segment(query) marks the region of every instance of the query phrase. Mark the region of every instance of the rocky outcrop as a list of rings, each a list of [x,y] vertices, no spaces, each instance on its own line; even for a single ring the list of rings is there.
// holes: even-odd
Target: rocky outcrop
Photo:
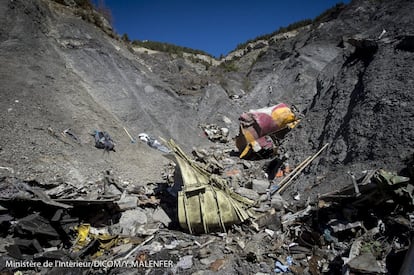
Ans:
[[[314,163],[300,180],[303,183],[295,187],[303,191],[316,183],[317,178],[324,179],[316,192],[326,192],[350,182],[346,172],[351,171],[361,175],[362,171],[385,167],[399,172],[413,156],[414,134],[412,129],[413,103],[413,58],[408,35],[414,31],[413,13],[405,9],[412,4],[406,1],[398,1],[394,3],[353,1],[335,20],[323,23],[299,34],[295,37],[269,47],[252,69],[250,75],[253,81],[257,83],[248,96],[248,105],[263,105],[279,101],[287,102],[297,107],[304,117],[298,127],[291,132],[282,146],[281,151],[288,154],[297,163],[310,155],[326,143],[330,144],[328,151],[318,162]]]

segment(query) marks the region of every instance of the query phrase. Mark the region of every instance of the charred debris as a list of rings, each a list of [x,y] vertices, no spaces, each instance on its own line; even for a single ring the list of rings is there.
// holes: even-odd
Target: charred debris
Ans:
[[[407,168],[399,173],[378,169],[348,173],[349,185],[341,189],[319,195],[315,201],[305,200],[305,195],[288,189],[314,160],[324,154],[329,143],[300,163],[291,163],[288,156],[279,156],[274,150],[281,138],[280,129],[293,129],[298,122],[295,116],[283,121],[279,128],[263,132],[264,124],[260,124],[258,112],[271,113],[287,105],[277,105],[269,112],[261,110],[250,111],[251,120],[249,125],[242,121],[236,150],[225,129],[216,125],[202,125],[207,137],[215,144],[207,149],[193,149],[191,158],[173,141],[163,142],[169,151],[153,150],[172,160],[168,166],[161,168],[165,182],[146,185],[124,182],[106,170],[98,181],[77,186],[68,183],[42,184],[34,180],[23,180],[16,177],[11,169],[2,168],[6,173],[0,180],[1,271],[5,274],[61,274],[62,270],[71,274],[161,274],[208,274],[212,272],[252,274],[394,274],[412,271],[414,209],[413,160],[407,164]],[[292,113],[278,110],[278,117]]]

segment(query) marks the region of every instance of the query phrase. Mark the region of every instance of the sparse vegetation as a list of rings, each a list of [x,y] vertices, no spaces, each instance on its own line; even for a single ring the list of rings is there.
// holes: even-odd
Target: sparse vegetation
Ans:
[[[90,0],[74,0],[75,5],[80,8],[87,9],[92,9],[93,7],[92,2],[91,4]],[[68,5],[65,0],[52,0],[55,2],[64,5]]]
[[[74,0],[74,1],[79,9],[74,12],[83,19],[94,24],[103,30],[109,35],[114,38],[117,36],[112,30],[108,30],[107,24],[104,21],[106,20],[111,26],[112,20],[112,15],[110,9],[106,7],[103,0],[99,0],[96,6],[89,0]],[[309,25],[314,24],[314,25],[336,18],[346,5],[343,3],[339,3],[328,9],[313,19],[306,19],[295,22],[285,27],[281,27],[277,30],[269,34],[260,35],[253,39],[250,39],[243,43],[237,45],[236,50],[246,48],[248,44],[261,40],[268,40],[273,36],[300,28]],[[133,40],[132,45],[143,47],[149,49],[183,56],[183,53],[198,54],[205,55],[214,58],[213,56],[201,50],[194,49],[163,42],[143,40]],[[224,62],[221,66],[227,71],[238,71],[234,64]],[[131,41],[126,33],[119,38],[126,43],[131,43]],[[65,5],[67,5],[64,0],[52,0],[58,3]],[[222,53],[218,59],[224,58]]]
[[[143,47],[152,50],[160,51],[169,53],[174,54],[178,54],[182,55],[183,53],[200,54],[212,57],[211,55],[203,51],[189,48],[172,44],[161,42],[144,40],[144,41],[137,40],[133,40],[132,43],[133,45]]]
[[[226,61],[224,62],[223,62],[219,65],[224,71],[229,72],[234,72],[238,71],[238,68],[233,61]]]
[[[323,12],[323,13],[318,16],[313,20],[313,24],[316,24],[324,22],[337,18],[339,14],[344,8],[346,5],[343,3],[337,3],[336,5]]]
[[[204,60],[202,60],[198,58],[190,56],[188,59],[189,60],[193,63],[196,64],[198,63],[203,65],[206,69],[207,70],[211,67],[212,63],[210,62],[208,62]]]
[[[246,93],[250,92],[251,88],[252,88],[252,84],[248,77],[245,77],[243,80],[242,84],[242,88]]]
[[[125,33],[121,36],[121,40],[128,43],[130,42],[130,40],[127,34]]]
[[[285,27],[281,27],[277,30],[269,34],[258,36],[256,38],[248,40],[245,42],[238,45],[235,50],[246,48],[249,43],[255,42],[259,40],[269,40],[273,36],[283,33],[287,32],[309,25],[314,25],[336,18],[346,5],[343,3],[339,3],[332,7],[328,9],[313,19],[306,19],[295,22]]]
[[[80,16],[84,20],[93,24],[102,30],[106,33],[113,38],[117,38],[117,36],[114,32],[112,28],[112,15],[110,9],[104,5],[104,1],[100,0],[96,6],[89,0],[74,0],[74,4],[69,4],[63,0],[52,0],[55,2],[66,6],[70,6],[75,9],[73,11],[75,15]]]
[[[248,40],[245,42],[237,45],[236,50],[242,49],[246,47],[250,43],[257,42],[255,41],[262,40],[269,40],[271,37],[281,33],[283,33],[294,30],[307,25],[312,24],[313,21],[310,19],[306,19],[291,24],[286,27],[281,27],[276,31],[269,34],[262,35],[257,37],[253,39]]]
[[[81,8],[86,9],[92,9],[93,7],[93,6],[90,0],[74,0],[75,4]]]
[[[112,13],[110,9],[105,5],[104,0],[99,0],[96,6],[95,7],[96,11],[100,14],[108,21],[111,26],[113,22],[113,20]]]

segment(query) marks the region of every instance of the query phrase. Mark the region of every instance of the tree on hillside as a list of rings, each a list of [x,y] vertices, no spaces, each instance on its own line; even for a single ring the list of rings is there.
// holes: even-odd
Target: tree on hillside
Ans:
[[[130,40],[127,34],[125,33],[121,36],[121,40],[125,42],[128,42],[129,44]]]

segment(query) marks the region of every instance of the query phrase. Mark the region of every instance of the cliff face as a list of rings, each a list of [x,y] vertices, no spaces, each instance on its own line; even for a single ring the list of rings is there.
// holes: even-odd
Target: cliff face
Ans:
[[[86,20],[76,5],[66,5],[44,0],[16,0],[0,2],[0,66],[1,92],[0,134],[2,138],[0,166],[11,167],[23,177],[34,177],[40,180],[48,181],[58,176],[67,181],[81,182],[90,179],[105,170],[112,170],[128,180],[143,182],[156,182],[160,180],[160,167],[166,162],[160,154],[141,143],[131,144],[123,128],[127,128],[135,137],[141,132],[146,132],[156,137],[173,138],[187,149],[196,146],[207,146],[208,142],[199,127],[199,123],[214,123],[224,126],[223,115],[231,120],[230,136],[237,135],[238,126],[237,119],[241,112],[282,102],[295,106],[303,117],[298,127],[289,133],[280,149],[280,153],[288,153],[291,163],[296,163],[314,152],[325,143],[330,143],[328,151],[306,171],[298,188],[303,189],[314,180],[316,174],[325,180],[319,191],[332,190],[331,182],[340,184],[343,173],[349,170],[358,172],[379,167],[401,170],[406,159],[412,157],[414,145],[413,115],[414,61],[414,3],[410,1],[353,1],[334,19],[275,36],[265,41],[259,41],[229,55],[217,65],[217,61],[201,59],[190,55],[179,56],[137,48],[114,39],[106,32]],[[115,154],[104,154],[93,147],[93,140],[90,135],[95,129],[108,131],[117,143]],[[82,140],[79,144],[61,135],[62,131],[69,128]]]
[[[407,7],[413,7],[413,3],[406,1],[398,1],[390,3],[382,1],[353,1],[336,19],[321,24],[310,30],[302,30],[293,38],[271,45],[254,67],[251,74],[257,74],[253,79],[258,83],[249,97],[251,104],[258,102],[257,98],[273,101],[284,101],[294,105],[303,113],[304,117],[298,128],[291,132],[281,148],[297,161],[304,159],[326,143],[331,144],[327,153],[307,171],[312,176],[312,180],[301,179],[305,183],[299,191],[315,181],[315,174],[324,179],[325,186],[320,186],[323,190],[328,191],[338,185],[349,183],[346,172],[351,171],[358,174],[365,170],[383,167],[399,172],[412,157],[414,136],[413,127],[413,66],[414,62],[412,36],[414,27],[413,14]],[[265,74],[257,72],[271,70],[275,72]],[[291,55],[285,59],[276,57],[282,55]]]

